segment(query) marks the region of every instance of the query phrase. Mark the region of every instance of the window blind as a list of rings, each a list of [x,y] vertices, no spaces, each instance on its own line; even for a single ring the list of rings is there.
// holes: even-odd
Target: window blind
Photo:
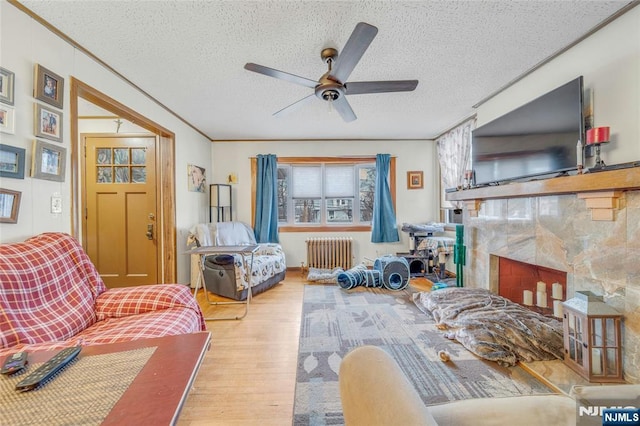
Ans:
[[[294,166],[292,169],[293,184],[292,193],[292,198],[320,198],[322,195],[322,189],[321,168],[318,166]]]
[[[325,181],[326,185],[325,190],[325,195],[328,197],[354,197],[354,166],[327,166],[325,173]]]

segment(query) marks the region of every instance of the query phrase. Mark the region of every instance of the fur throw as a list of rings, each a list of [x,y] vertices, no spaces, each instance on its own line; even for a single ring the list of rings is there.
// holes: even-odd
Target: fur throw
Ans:
[[[439,328],[445,331],[445,336],[459,342],[470,351],[480,357],[507,366],[513,366],[519,361],[563,359],[563,334],[562,323],[555,318],[543,316],[509,300],[483,289],[459,288],[448,288],[435,291],[413,293],[413,300],[420,310],[433,316]]]
[[[344,272],[344,268],[334,268],[333,270],[325,269],[314,268],[310,267],[308,272],[307,279],[309,281],[322,283],[326,283],[337,284],[337,277],[339,274]]]

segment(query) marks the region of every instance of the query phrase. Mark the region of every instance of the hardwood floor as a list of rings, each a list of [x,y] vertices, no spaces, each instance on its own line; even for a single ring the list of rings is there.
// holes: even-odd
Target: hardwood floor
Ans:
[[[178,421],[179,426],[204,425],[292,425],[297,360],[303,293],[306,280],[296,271],[288,271],[284,281],[271,289],[254,297],[250,305],[248,315],[241,320],[217,321],[208,321],[207,325],[212,334],[212,345],[204,360]],[[218,315],[225,316],[241,314],[244,309],[243,305],[208,306],[202,293],[197,296],[206,317]],[[418,289],[430,289],[430,283],[423,279],[411,279],[411,285]]]
[[[251,302],[247,316],[241,320],[217,321],[208,321],[207,326],[212,335],[212,345],[204,360],[181,414],[178,425],[290,425],[292,421],[299,333],[304,283],[297,272],[288,272],[285,280],[271,289],[254,297]],[[208,306],[202,293],[197,296],[206,317],[240,315],[244,309],[243,305]]]

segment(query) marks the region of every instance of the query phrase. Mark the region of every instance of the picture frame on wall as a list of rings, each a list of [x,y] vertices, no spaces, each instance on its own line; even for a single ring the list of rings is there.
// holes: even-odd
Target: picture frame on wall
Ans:
[[[62,133],[63,113],[37,103],[35,105],[35,136],[59,142],[63,142]]]
[[[31,169],[31,177],[39,179],[54,181],[64,182],[65,178],[66,156],[66,148],[39,140],[34,140]]]
[[[0,144],[0,177],[14,178],[19,179],[24,179],[25,157],[26,150],[25,149],[3,144]]]
[[[0,102],[11,105],[14,105],[15,75],[14,73],[4,68],[0,67]]]
[[[64,84],[64,79],[60,76],[39,64],[36,64],[35,68],[34,91],[34,97],[39,100],[61,109],[63,108]]]
[[[423,172],[421,171],[408,171],[407,174],[407,188],[410,189],[422,189],[423,187]]]
[[[0,223],[17,223],[20,204],[21,198],[21,192],[2,188],[0,188]]]
[[[4,133],[15,134],[15,110],[13,107],[5,105],[0,103],[0,131]]]
[[[188,190],[192,192],[197,192],[204,193],[206,188],[206,169],[203,167],[191,164],[188,164]]]

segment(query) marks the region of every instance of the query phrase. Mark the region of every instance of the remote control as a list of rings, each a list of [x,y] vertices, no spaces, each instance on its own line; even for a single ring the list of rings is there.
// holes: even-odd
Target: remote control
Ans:
[[[6,375],[10,375],[15,373],[25,368],[27,361],[27,357],[28,355],[26,351],[16,353],[11,356],[7,357],[0,371],[1,374]]]
[[[81,350],[81,346],[77,346],[75,347],[65,348],[30,374],[16,385],[15,389],[19,391],[26,391],[34,389],[51,378],[77,356]]]

